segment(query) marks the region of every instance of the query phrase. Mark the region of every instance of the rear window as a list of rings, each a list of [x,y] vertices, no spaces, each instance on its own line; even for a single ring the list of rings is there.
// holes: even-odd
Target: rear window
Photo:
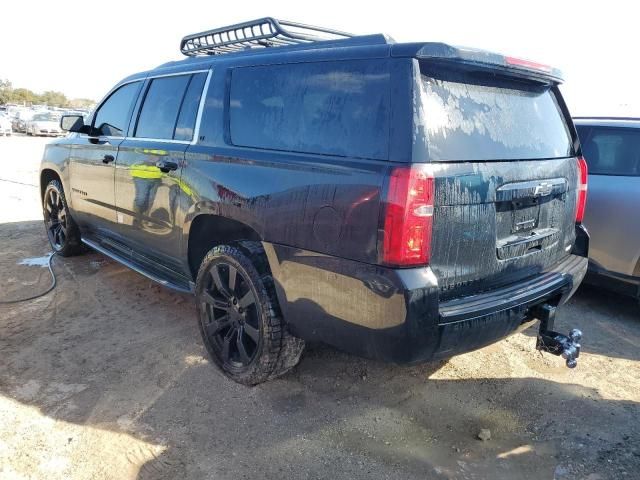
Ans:
[[[420,102],[422,109],[421,116],[427,142],[430,159],[434,161],[472,161],[542,159],[566,157],[572,155],[572,141],[554,92],[550,87],[485,75],[477,75],[471,72],[448,72],[432,71],[422,66]]]
[[[629,176],[640,176],[640,130],[628,128],[615,128],[599,127],[577,126],[578,133],[581,143],[583,155],[588,165],[589,174]]]
[[[234,145],[297,152],[380,159],[388,159],[389,115],[389,75],[386,61],[356,61],[262,66],[237,68],[232,71],[229,106],[229,125],[231,141]]]

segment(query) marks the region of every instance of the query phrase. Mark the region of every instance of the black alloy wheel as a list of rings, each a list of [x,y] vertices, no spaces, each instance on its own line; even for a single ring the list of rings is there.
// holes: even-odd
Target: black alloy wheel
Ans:
[[[62,201],[62,197],[56,189],[47,189],[44,200],[44,217],[50,244],[57,250],[63,249],[67,238],[68,227],[67,220],[67,211]]]
[[[256,303],[256,296],[247,277],[234,266],[223,261],[211,264],[201,296],[202,306],[209,321],[204,325],[204,329],[218,358],[224,363],[230,366],[240,367],[249,365],[255,357],[260,345],[260,327],[258,307]]]
[[[196,301],[202,338],[212,360],[226,376],[239,383],[246,385],[254,385],[284,374],[298,363],[304,348],[304,341],[291,335],[281,313],[266,255],[260,242],[241,240],[228,245],[219,245],[211,249],[202,260],[196,282]]]
[[[79,230],[70,213],[61,183],[57,180],[52,180],[46,187],[43,197],[43,216],[48,238],[52,248],[58,254],[65,256],[70,256],[80,253],[82,250]]]

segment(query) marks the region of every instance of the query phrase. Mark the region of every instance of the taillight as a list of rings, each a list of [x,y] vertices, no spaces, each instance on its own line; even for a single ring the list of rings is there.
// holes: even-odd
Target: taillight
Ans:
[[[382,256],[383,263],[396,266],[408,266],[426,264],[430,260],[434,191],[434,181],[433,176],[426,172],[424,167],[417,166],[411,167],[395,167],[391,171],[385,205]]]
[[[582,157],[577,158],[578,168],[577,197],[576,218],[576,222],[580,223],[583,221],[585,210],[587,194],[588,176],[588,170],[586,160]]]

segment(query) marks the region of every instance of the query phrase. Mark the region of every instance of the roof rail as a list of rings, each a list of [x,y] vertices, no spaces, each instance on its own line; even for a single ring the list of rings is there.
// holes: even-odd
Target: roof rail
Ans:
[[[180,45],[181,52],[186,56],[209,55],[217,55],[242,51],[253,48],[277,47],[300,44],[305,44],[320,41],[345,39],[355,36],[349,33],[282,20],[278,20],[270,17],[249,21],[189,35],[183,38]]]

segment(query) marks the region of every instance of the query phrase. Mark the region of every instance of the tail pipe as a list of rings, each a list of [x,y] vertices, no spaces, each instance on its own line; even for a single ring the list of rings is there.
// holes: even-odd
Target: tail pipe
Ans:
[[[533,308],[533,315],[540,320],[540,327],[537,339],[536,349],[545,352],[564,357],[568,368],[576,368],[581,348],[580,341],[582,337],[582,332],[578,329],[572,329],[568,336],[553,331],[556,312],[556,307],[546,303]]]

